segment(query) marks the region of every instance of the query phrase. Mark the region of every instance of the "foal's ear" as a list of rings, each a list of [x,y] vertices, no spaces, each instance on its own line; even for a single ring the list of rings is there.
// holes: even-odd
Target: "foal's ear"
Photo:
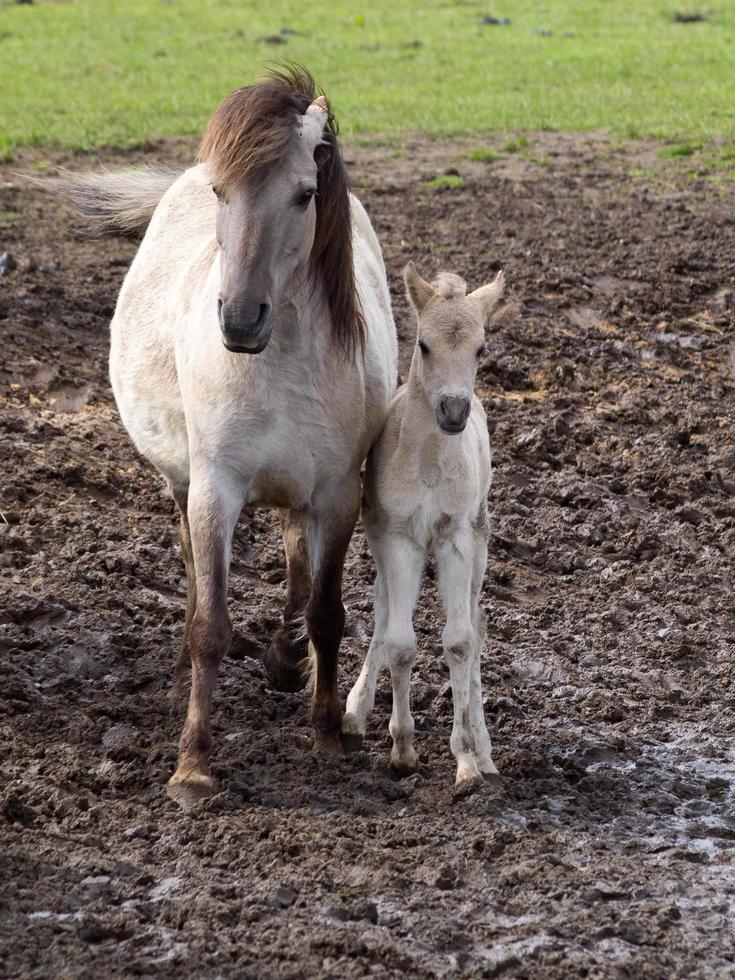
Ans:
[[[419,275],[412,261],[409,261],[404,270],[404,281],[408,298],[419,315],[422,312],[429,300],[439,295],[433,287]]]
[[[309,150],[313,152],[322,141],[324,130],[328,122],[330,111],[326,98],[322,95],[309,105],[302,119],[302,137],[310,142]]]
[[[487,318],[493,310],[503,295],[505,287],[505,277],[502,270],[497,273],[494,280],[490,283],[481,287],[469,294],[468,299],[475,302],[479,307],[484,319]]]

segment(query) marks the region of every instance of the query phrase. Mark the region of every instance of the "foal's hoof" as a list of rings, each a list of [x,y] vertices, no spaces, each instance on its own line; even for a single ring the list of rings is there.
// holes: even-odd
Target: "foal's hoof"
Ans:
[[[345,752],[349,754],[357,753],[362,751],[364,747],[364,739],[362,735],[358,733],[348,732],[343,731],[341,737],[342,744]]]
[[[308,684],[310,669],[308,658],[308,640],[300,638],[293,629],[281,628],[274,636],[264,657],[264,664],[269,684],[276,690],[283,692],[296,692],[302,690]]]
[[[184,809],[190,809],[202,800],[215,794],[215,784],[211,776],[198,770],[188,769],[183,771],[177,770],[169,780],[166,787],[167,795]]]
[[[461,780],[455,783],[452,794],[453,800],[457,801],[465,799],[472,795],[479,790],[485,785],[485,781],[482,775],[478,774]]]
[[[412,748],[404,750],[400,755],[395,749],[391,752],[390,762],[391,766],[396,773],[401,776],[413,773],[417,770],[419,760],[415,749]]]
[[[346,712],[342,720],[341,730],[342,742],[344,748],[347,753],[360,752],[363,748],[364,738],[362,733],[360,733],[356,716],[350,712]]]

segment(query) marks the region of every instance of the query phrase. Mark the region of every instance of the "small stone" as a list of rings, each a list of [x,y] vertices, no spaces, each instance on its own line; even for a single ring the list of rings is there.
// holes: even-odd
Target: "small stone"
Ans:
[[[371,901],[366,901],[357,905],[354,909],[351,917],[356,920],[365,920],[373,924],[377,924],[379,916],[377,907],[375,903]]]
[[[490,26],[507,26],[511,24],[511,20],[506,17],[499,18],[492,15],[486,15],[481,18],[480,23],[481,25]]]
[[[6,251],[0,254],[0,276],[3,276],[17,269],[17,263],[12,254]]]
[[[434,886],[442,890],[452,890],[457,887],[459,879],[457,873],[450,866],[446,866],[439,871],[434,881]]]
[[[0,811],[9,824],[18,823],[27,827],[34,824],[39,815],[36,810],[26,804],[16,796],[8,795],[0,806]]]
[[[287,886],[281,885],[276,890],[270,903],[284,909],[290,907],[295,902],[297,895],[295,891]]]

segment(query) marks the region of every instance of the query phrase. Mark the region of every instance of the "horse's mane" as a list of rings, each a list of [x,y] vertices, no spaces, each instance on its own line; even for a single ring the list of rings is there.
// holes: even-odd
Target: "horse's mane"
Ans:
[[[225,191],[236,184],[265,173],[283,157],[293,135],[296,120],[321,93],[308,71],[302,66],[290,64],[267,74],[263,81],[236,91],[223,101],[209,121],[201,142],[198,159],[210,166],[216,186]],[[322,144],[314,151],[317,167],[316,230],[310,261],[322,284],[331,315],[333,338],[348,356],[354,356],[358,346],[364,349],[366,327],[356,288],[353,262],[351,220],[348,180],[337,137],[337,125],[330,108]]]

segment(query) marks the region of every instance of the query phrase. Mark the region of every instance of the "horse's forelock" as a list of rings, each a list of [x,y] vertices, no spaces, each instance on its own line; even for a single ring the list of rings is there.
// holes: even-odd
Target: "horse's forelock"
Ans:
[[[304,67],[292,64],[270,72],[263,81],[236,91],[223,101],[210,120],[200,144],[198,160],[207,164],[219,189],[226,190],[255,176],[263,174],[282,159],[288,148],[297,115],[302,115],[320,93],[311,75]],[[347,356],[354,356],[358,347],[364,349],[366,327],[356,288],[352,249],[351,215],[348,180],[337,137],[336,121],[330,111],[322,142],[315,152],[317,167],[316,232],[310,260],[314,270],[320,277],[331,315],[333,338]]]
[[[453,273],[442,271],[437,276],[432,285],[443,299],[456,299],[466,296],[467,284],[465,280],[459,276]]]

